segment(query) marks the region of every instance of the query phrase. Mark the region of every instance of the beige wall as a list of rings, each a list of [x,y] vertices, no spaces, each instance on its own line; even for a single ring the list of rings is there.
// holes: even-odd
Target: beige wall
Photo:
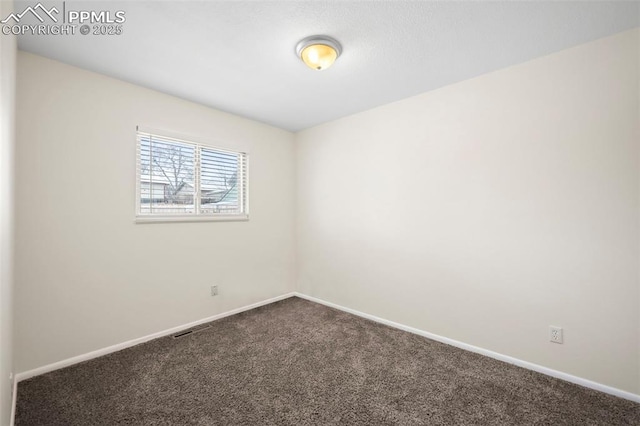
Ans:
[[[640,393],[639,351],[639,125],[638,80],[639,30],[634,30],[312,128],[297,134],[298,291],[357,310],[631,392]],[[548,325],[563,326],[566,335],[563,346],[548,342]]]
[[[294,134],[27,53],[18,53],[16,233],[16,370],[21,372],[293,291],[294,287],[293,228]],[[213,141],[217,146],[247,150],[250,156],[250,222],[134,224],[135,196],[135,125],[168,130]],[[211,298],[209,287],[217,283],[221,295]]]
[[[13,200],[14,136],[15,61],[16,53],[16,42],[15,37],[2,35],[0,39],[0,425],[8,425],[11,411],[12,393],[12,381],[10,377],[13,371],[13,214],[14,204]],[[12,2],[0,1],[0,18],[12,12]]]

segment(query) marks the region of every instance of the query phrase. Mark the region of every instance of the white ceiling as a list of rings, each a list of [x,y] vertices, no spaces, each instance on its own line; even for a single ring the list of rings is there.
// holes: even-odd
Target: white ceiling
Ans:
[[[21,49],[286,129],[296,131],[393,101],[414,95],[638,26],[640,22],[640,2],[536,2],[304,1],[269,2],[245,1],[169,1],[87,2],[67,1],[67,7],[94,10],[125,10],[127,19],[121,36],[21,36],[18,43]],[[295,45],[301,39],[312,34],[327,34],[342,42],[344,52],[332,68],[319,72],[308,69],[294,54]],[[17,11],[32,3],[16,2]],[[41,0],[47,7],[63,2]]]

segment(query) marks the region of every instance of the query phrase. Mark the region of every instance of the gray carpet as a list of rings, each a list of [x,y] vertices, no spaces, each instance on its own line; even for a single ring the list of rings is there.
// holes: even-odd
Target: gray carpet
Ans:
[[[22,382],[18,386],[17,425],[342,425],[640,425],[640,405],[549,377],[385,326],[297,298],[292,298],[211,323],[211,328],[177,339],[166,337]]]

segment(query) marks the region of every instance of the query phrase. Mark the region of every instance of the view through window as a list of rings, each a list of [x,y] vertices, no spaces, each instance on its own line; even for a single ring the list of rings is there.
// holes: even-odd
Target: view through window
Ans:
[[[247,157],[246,153],[223,150],[186,141],[138,131],[137,144],[137,186],[138,208],[137,215],[143,217],[196,217],[247,216]]]

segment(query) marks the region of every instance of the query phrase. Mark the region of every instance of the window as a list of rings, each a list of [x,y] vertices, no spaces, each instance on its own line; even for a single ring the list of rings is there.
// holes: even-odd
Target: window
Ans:
[[[183,140],[137,130],[137,221],[205,220],[226,219],[248,219],[247,198],[247,154],[219,149]]]

